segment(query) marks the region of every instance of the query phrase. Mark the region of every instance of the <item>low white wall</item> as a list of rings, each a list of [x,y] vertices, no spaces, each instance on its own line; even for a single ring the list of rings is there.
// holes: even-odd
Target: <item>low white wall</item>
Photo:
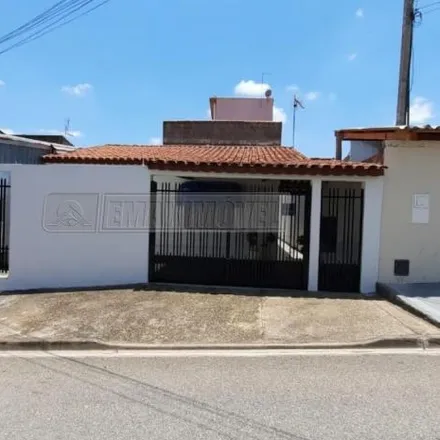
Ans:
[[[383,178],[373,178],[365,182],[364,203],[363,234],[362,243],[362,250],[361,289],[361,293],[371,293],[376,291],[376,285],[379,275],[379,263],[381,232],[381,219],[383,203],[384,183]]]
[[[11,290],[37,288],[61,288],[139,283],[148,282],[148,230],[149,204],[145,203],[146,211],[137,209],[138,216],[133,220],[133,212],[126,214],[123,201],[147,200],[150,189],[150,174],[147,168],[138,166],[56,165],[0,165],[0,172],[9,172],[11,184],[10,235],[10,256],[9,275],[0,278],[0,290]],[[83,204],[86,225],[69,232],[69,228],[54,226],[53,216],[57,214],[57,202],[68,199],[77,200]]]

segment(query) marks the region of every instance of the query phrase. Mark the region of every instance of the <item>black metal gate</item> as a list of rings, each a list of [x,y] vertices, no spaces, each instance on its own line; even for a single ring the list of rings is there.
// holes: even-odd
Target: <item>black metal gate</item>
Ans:
[[[253,214],[249,218],[249,222],[242,227],[215,228],[212,224],[195,226],[189,223],[196,217],[193,204],[182,201],[182,184],[152,182],[152,192],[150,246],[150,280],[154,282],[253,287],[306,289],[308,281],[310,207],[310,183],[306,181],[290,182],[286,183],[245,185],[237,197],[241,200],[253,202],[253,197],[258,199],[258,206],[264,206],[269,220],[256,226]],[[233,203],[228,215],[237,218],[237,207]]]
[[[363,213],[364,193],[361,184],[351,184],[323,182],[322,187],[320,240],[319,269],[319,290],[345,292],[360,292],[361,260]]]

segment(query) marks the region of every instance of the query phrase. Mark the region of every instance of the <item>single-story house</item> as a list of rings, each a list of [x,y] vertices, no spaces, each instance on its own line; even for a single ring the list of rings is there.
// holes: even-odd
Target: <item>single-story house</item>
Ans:
[[[7,163],[14,164],[18,163],[25,164],[41,164],[44,156],[51,153],[62,153],[74,151],[76,149],[66,137],[61,135],[17,134],[11,135],[0,132],[0,163]]]
[[[77,150],[72,153],[49,155],[44,158],[50,169],[64,168],[66,173],[80,169],[98,173],[107,168],[124,166],[143,167],[148,182],[143,185],[142,194],[149,193],[152,200],[149,225],[148,248],[141,251],[148,254],[148,281],[161,282],[343,291],[372,291],[377,280],[381,212],[376,203],[382,199],[384,166],[376,163],[352,162],[330,159],[311,159],[293,148],[281,146],[281,123],[264,121],[168,121],[164,123],[163,146],[132,145],[108,145]],[[178,218],[184,210],[180,193],[195,188],[197,192],[208,192],[210,187],[229,194],[235,184],[237,207],[245,195],[270,213],[271,220],[257,225],[248,207],[233,216],[243,215],[248,219],[244,228],[233,227],[226,230],[205,226],[192,229]],[[121,180],[118,193],[123,194],[127,189]]]

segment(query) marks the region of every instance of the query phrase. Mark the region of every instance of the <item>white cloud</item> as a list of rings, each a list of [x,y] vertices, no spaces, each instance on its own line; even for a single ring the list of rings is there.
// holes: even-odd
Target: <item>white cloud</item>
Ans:
[[[54,129],[40,129],[39,132],[43,134],[54,135],[60,135],[65,136],[66,134],[65,132],[60,130]],[[72,130],[67,132],[67,137],[82,137],[83,135],[84,134],[80,131],[76,130]]]
[[[330,94],[329,92],[328,99],[331,101],[335,101],[337,98],[337,94],[333,92],[331,92]]]
[[[423,97],[415,97],[410,107],[410,124],[425,124],[429,121],[434,118],[434,106],[433,102]]]
[[[149,145],[161,145],[162,143],[162,139],[158,137],[151,137],[149,140]]]
[[[14,134],[14,131],[12,129],[6,128],[0,128],[0,131],[4,133],[5,134],[10,135]]]
[[[7,85],[6,84],[4,81],[0,80],[0,87]]]
[[[293,84],[294,85],[290,85],[286,87],[287,92],[299,92],[300,88],[297,85]]]
[[[66,93],[73,96],[80,97],[85,96],[88,92],[92,90],[93,86],[91,84],[87,83],[82,83],[72,86],[63,86],[61,90],[65,93]]]
[[[286,112],[282,108],[275,106],[274,105],[273,112],[273,120],[277,122],[281,122],[284,123],[287,121],[287,117]]]
[[[352,53],[348,55],[348,60],[351,61],[355,60],[357,57],[357,53]]]
[[[206,118],[211,120],[212,116],[211,115],[211,110],[209,107],[206,111],[206,115],[205,113]]]
[[[234,91],[236,95],[248,97],[262,97],[267,90],[271,88],[269,84],[263,83],[258,83],[252,80],[241,80],[235,87]]]
[[[305,99],[309,101],[313,101],[317,100],[320,96],[320,93],[316,91],[312,91],[307,93],[306,92]]]
[[[365,17],[364,16],[364,10],[362,8],[358,8],[356,11],[356,17],[361,18]]]

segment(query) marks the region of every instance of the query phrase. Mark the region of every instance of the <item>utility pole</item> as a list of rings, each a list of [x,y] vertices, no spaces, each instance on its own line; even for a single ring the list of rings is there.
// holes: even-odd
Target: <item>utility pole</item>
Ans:
[[[396,121],[396,125],[409,125],[410,88],[411,60],[412,54],[413,32],[415,11],[414,10],[414,0],[404,0],[404,6],[402,30],[402,35],[400,61],[400,66],[398,90],[398,97]]]

